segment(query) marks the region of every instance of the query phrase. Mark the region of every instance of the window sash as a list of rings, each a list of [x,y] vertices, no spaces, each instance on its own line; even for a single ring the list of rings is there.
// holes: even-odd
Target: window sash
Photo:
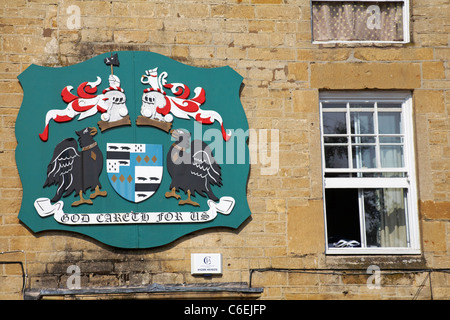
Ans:
[[[321,136],[322,152],[323,185],[324,199],[326,189],[352,188],[357,189],[390,188],[400,188],[405,189],[408,195],[406,204],[407,216],[408,247],[373,247],[337,248],[329,247],[327,227],[326,204],[324,207],[326,254],[420,254],[420,248],[418,228],[417,201],[417,192],[415,176],[412,111],[412,98],[409,92],[405,91],[373,92],[364,91],[358,92],[341,91],[337,92],[329,91],[321,92],[319,97],[320,105]],[[345,103],[346,107],[340,111],[348,112],[350,102],[371,102],[375,106],[371,112],[401,112],[401,134],[377,134],[365,134],[356,136],[368,136],[375,137],[380,145],[378,137],[393,137],[401,136],[403,140],[401,144],[404,148],[403,152],[404,162],[402,168],[325,168],[325,147],[324,138],[331,137],[346,137],[347,142],[341,145],[351,145],[352,134],[324,134],[323,125],[323,113],[332,112],[336,109],[323,107],[324,102],[333,103]],[[401,103],[401,108],[386,108],[376,110],[376,103]],[[346,177],[326,177],[327,174],[349,175]],[[383,177],[365,177],[364,174],[379,174]],[[364,219],[364,212],[360,212],[360,219]],[[365,232],[362,223],[360,232]],[[361,108],[362,111],[366,111],[370,108]],[[397,173],[396,177],[388,177]]]
[[[335,210],[337,206],[334,206],[334,201],[343,195],[338,193],[333,196],[329,193],[334,189],[327,189],[332,203],[328,211],[333,212],[330,217],[331,226],[345,222],[345,224],[350,226],[350,230],[342,226],[329,228],[333,229],[327,237],[327,248],[331,249],[361,250],[382,248],[388,250],[410,248],[410,242],[408,217],[409,213],[408,204],[408,190],[404,188],[376,188],[370,187],[357,189],[356,192],[347,193],[355,198],[346,199],[346,204],[342,204],[348,215],[343,216]],[[328,220],[325,226],[329,227]],[[359,229],[353,229],[358,225]]]
[[[345,133],[325,132],[326,128],[322,127],[323,143],[324,149],[329,150],[337,147],[341,150],[348,149],[345,154],[347,165],[342,170],[359,168],[363,169],[368,160],[370,163],[368,168],[374,168],[382,171],[386,169],[393,168],[399,170],[405,167],[404,152],[405,137],[403,108],[399,107],[393,107],[389,108],[383,107],[386,101],[371,100],[360,100],[365,103],[374,107],[357,108],[352,107],[352,103],[356,102],[356,99],[352,102],[345,102],[346,108],[323,107],[330,101],[320,101],[321,107],[322,125],[326,124],[323,120],[324,116],[328,114],[334,114],[344,116],[345,125]],[[396,133],[380,133],[382,127],[380,117],[390,114],[398,114],[400,123]],[[383,156],[389,151],[389,147],[393,152],[396,148],[400,150],[397,155],[398,159],[391,159],[391,163],[386,163]],[[368,125],[370,124],[369,132],[361,132],[362,125],[360,119],[362,115],[367,115]],[[324,170],[336,169],[336,167],[327,167],[327,163],[328,159],[324,153],[325,164]],[[343,138],[338,142],[334,142],[326,141],[325,138]],[[369,154],[369,158],[364,158],[364,150],[374,154]],[[364,137],[366,139],[371,138],[372,142],[363,142]],[[397,100],[391,100],[398,104],[404,102]],[[388,142],[385,138],[398,139]],[[341,99],[332,102],[345,103]],[[346,165],[343,160],[342,165]],[[339,130],[343,130],[344,128],[339,128]]]
[[[345,0],[310,0],[311,20],[311,25],[312,43],[315,44],[338,43],[348,44],[357,43],[365,44],[378,43],[382,44],[399,43],[410,43],[410,7],[409,0]],[[395,2],[399,2],[403,3],[402,8],[403,8],[402,13],[403,40],[399,41],[394,40],[390,41],[380,40],[341,40],[337,39],[329,40],[315,40],[313,32],[314,28],[313,13],[313,4],[320,2],[379,2],[384,3]]]
[[[361,185],[357,188],[354,184],[345,189],[353,188],[358,190],[359,216],[359,230],[357,230],[360,235],[360,247],[350,247],[346,248],[330,247],[328,232],[327,217],[327,206],[324,204],[324,209],[325,213],[324,217],[326,254],[341,254],[348,255],[371,254],[421,254],[420,245],[418,241],[418,227],[417,210],[414,204],[415,198],[413,193],[415,190],[409,185],[404,187],[400,185],[391,185],[389,186],[377,183],[373,184]],[[360,196],[362,191],[366,189],[404,189],[406,196],[404,200],[405,202],[405,221],[407,247],[401,247],[389,246],[381,247],[373,247],[367,246],[366,221],[366,215],[364,207],[363,198]],[[324,196],[325,194],[325,189],[335,189],[331,187],[324,188]]]

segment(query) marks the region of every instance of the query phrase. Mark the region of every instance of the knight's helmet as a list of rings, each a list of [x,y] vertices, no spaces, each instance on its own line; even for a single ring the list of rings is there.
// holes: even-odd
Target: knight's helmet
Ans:
[[[145,117],[156,120],[167,122],[172,122],[174,117],[170,114],[165,114],[163,115],[157,112],[157,108],[161,109],[165,107],[167,103],[166,97],[166,93],[162,88],[165,83],[165,78],[167,75],[167,73],[163,73],[158,77],[157,66],[156,68],[145,71],[145,75],[141,76],[141,83],[149,86],[148,88],[144,89],[142,99],[141,114]]]
[[[104,97],[103,99],[108,105],[107,112],[103,113],[101,117],[103,121],[107,121],[111,122],[120,120],[128,114],[128,110],[126,104],[126,97],[124,91],[120,86],[120,80],[118,76],[110,73],[108,80],[109,80],[109,87],[103,90]]]

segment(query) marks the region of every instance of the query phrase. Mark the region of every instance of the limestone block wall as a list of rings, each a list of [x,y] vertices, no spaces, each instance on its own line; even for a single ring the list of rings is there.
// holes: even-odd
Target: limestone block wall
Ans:
[[[258,299],[422,299],[450,297],[450,182],[450,61],[450,0],[411,0],[410,26],[411,42],[407,44],[381,45],[320,45],[311,43],[311,13],[309,0],[181,0],[159,1],[131,0],[1,0],[0,9],[0,299],[22,299],[24,289],[30,290],[66,288],[69,275],[67,268],[72,265],[80,267],[81,288],[139,286],[154,284],[241,284],[265,289]],[[245,78],[240,97],[251,127],[259,135],[268,128],[268,137],[280,141],[275,170],[260,160],[252,164],[247,196],[253,216],[237,230],[221,229],[196,232],[163,247],[143,250],[125,250],[108,247],[81,235],[58,232],[33,233],[16,218],[21,205],[22,187],[15,163],[15,121],[24,94],[16,77],[31,64],[58,67],[79,63],[102,53],[121,50],[140,50],[156,52],[186,64],[207,68],[229,65]],[[413,92],[414,123],[419,199],[421,254],[410,256],[325,256],[325,246],[318,93],[327,89],[340,90],[383,90],[406,89]],[[223,275],[206,278],[190,275],[190,253],[203,252],[220,252],[223,256]],[[377,289],[370,288],[367,267],[377,264],[381,271],[381,286]]]

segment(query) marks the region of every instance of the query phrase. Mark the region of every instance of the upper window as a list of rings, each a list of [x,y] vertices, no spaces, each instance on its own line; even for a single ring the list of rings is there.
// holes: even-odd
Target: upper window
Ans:
[[[312,0],[312,21],[313,43],[363,43],[367,42],[372,43],[405,43],[409,42],[409,0],[381,0],[377,1],[363,0],[344,1],[332,0]]]
[[[412,107],[410,92],[380,92],[322,92],[320,96],[323,168],[327,253],[420,253],[418,234],[417,201],[415,180],[412,120]]]

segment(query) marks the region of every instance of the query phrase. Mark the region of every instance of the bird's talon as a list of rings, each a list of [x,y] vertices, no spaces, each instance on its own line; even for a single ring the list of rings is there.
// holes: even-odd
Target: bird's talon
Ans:
[[[82,204],[87,204],[91,205],[94,203],[89,199],[81,199],[72,203],[72,207],[76,207]]]
[[[196,207],[201,206],[198,203],[193,201],[189,199],[185,199],[187,200],[181,200],[177,203],[180,205],[189,204],[189,205],[198,206]]]
[[[201,206],[196,202],[191,200],[191,191],[189,190],[187,191],[188,197],[186,200],[180,200],[178,204],[180,205],[189,204],[195,206]]]
[[[90,195],[90,199],[94,199],[98,196],[106,197],[107,195],[107,191],[100,191],[99,186],[96,186],[95,191],[95,192]]]
[[[96,192],[90,195],[90,199],[94,199],[98,196],[106,197],[107,196],[107,192],[106,191],[102,191],[100,192]]]
[[[181,198],[181,196],[177,194],[176,195],[175,188],[172,188],[171,192],[166,192],[165,195],[166,198],[175,197],[177,200]]]
[[[79,195],[80,199],[81,200],[75,201],[72,203],[72,207],[76,207],[82,204],[88,204],[92,205],[94,203],[89,199],[84,199],[83,196],[83,192],[81,191],[79,191]]]

